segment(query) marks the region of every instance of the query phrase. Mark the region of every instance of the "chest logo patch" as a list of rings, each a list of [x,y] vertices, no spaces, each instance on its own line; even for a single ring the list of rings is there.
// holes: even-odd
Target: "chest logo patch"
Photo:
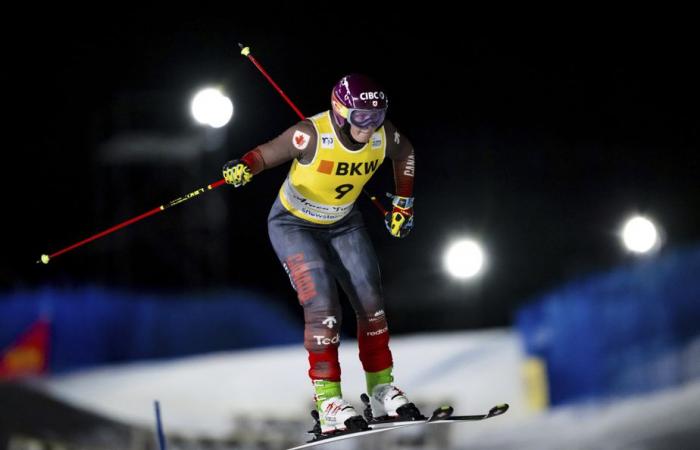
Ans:
[[[334,162],[332,161],[325,160],[321,160],[317,169],[318,172],[326,174],[332,174],[334,165]]]
[[[379,133],[375,133],[372,137],[372,147],[373,149],[380,148],[382,144],[382,139],[380,134]]]
[[[321,148],[326,149],[332,149],[334,146],[334,138],[331,134],[327,133],[320,134]]]

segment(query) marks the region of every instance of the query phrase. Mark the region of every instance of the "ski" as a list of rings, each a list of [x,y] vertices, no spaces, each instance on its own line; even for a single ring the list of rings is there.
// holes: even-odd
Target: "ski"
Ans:
[[[453,415],[453,408],[450,406],[444,406],[437,408],[429,418],[422,420],[395,420],[373,421],[369,422],[370,429],[383,429],[388,428],[390,429],[404,426],[420,424],[437,423],[447,423],[465,421],[477,421],[486,419],[504,414],[509,408],[509,404],[501,404],[493,407],[486,414],[470,415]]]
[[[318,445],[346,439],[374,434],[414,425],[439,424],[443,424],[467,421],[478,421],[487,419],[504,414],[509,408],[509,404],[501,404],[493,407],[486,414],[468,415],[453,415],[453,408],[450,406],[444,406],[437,408],[429,418],[414,420],[398,420],[374,419],[368,422],[369,428],[366,430],[339,432],[327,436],[316,434],[313,440],[301,445],[286,450],[295,450],[312,447]]]

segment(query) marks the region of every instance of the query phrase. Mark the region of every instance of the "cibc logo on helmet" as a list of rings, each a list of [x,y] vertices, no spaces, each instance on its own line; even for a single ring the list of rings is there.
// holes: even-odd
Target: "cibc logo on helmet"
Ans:
[[[376,107],[380,100],[384,100],[385,96],[384,92],[378,91],[371,91],[369,92],[364,92],[360,93],[359,98],[364,101],[372,101],[372,106]]]

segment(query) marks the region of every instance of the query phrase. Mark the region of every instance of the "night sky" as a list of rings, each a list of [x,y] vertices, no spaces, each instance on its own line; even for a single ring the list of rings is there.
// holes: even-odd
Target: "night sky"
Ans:
[[[517,306],[564,282],[635,262],[621,250],[616,234],[625,216],[636,211],[650,215],[664,227],[665,252],[700,240],[699,188],[697,35],[682,24],[662,30],[659,24],[560,26],[484,26],[478,18],[411,16],[387,13],[347,14],[298,11],[291,5],[271,14],[209,16],[167,21],[134,17],[69,20],[35,19],[8,54],[12,85],[6,85],[14,116],[5,120],[5,227],[0,286],[5,291],[44,285],[78,286],[86,283],[137,289],[176,291],[239,286],[268,293],[298,309],[287,279],[268,242],[265,218],[289,166],[264,172],[242,189],[223,187],[58,258],[45,267],[34,263],[43,252],[48,254],[221,178],[220,165],[272,138],[299,120],[250,62],[239,54],[238,42],[251,46],[254,56],[306,115],[329,109],[330,88],[343,74],[362,71],[383,84],[391,100],[388,116],[416,148],[415,227],[409,238],[398,240],[387,234],[380,216],[364,196],[359,201],[382,265],[385,291],[395,332],[508,325]],[[233,120],[220,134],[221,145],[180,160],[165,153],[130,162],[111,163],[101,156],[106,144],[130,133],[173,141],[204,138],[187,113],[193,91],[210,83],[225,86],[236,108]],[[452,238],[465,234],[482,239],[489,257],[488,271],[477,284],[450,281],[441,268],[442,250]],[[379,196],[393,188],[388,160],[367,188]]]

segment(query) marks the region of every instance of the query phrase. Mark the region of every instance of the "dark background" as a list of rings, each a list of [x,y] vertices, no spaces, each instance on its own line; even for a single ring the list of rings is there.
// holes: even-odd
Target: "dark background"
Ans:
[[[517,26],[481,23],[480,16],[415,11],[412,15],[347,7],[331,11],[292,4],[254,13],[191,14],[187,19],[146,18],[138,13],[123,18],[108,11],[85,18],[43,15],[23,19],[22,33],[5,33],[8,116],[5,120],[5,226],[0,289],[91,284],[163,291],[243,286],[268,293],[298,311],[293,293],[267,239],[266,216],[288,166],[266,171],[240,190],[225,186],[55,259],[47,266],[35,264],[36,259],[221,178],[220,165],[279,134],[298,119],[248,60],[239,54],[238,41],[251,46],[253,54],[307,116],[329,108],[330,87],[347,72],[363,72],[383,83],[390,98],[389,117],[416,147],[415,230],[403,241],[390,237],[374,207],[363,197],[359,201],[382,265],[388,307],[394,332],[510,325],[513,311],[523,302],[568,280],[634,262],[620,247],[617,232],[628,213],[648,213],[664,227],[665,251],[699,241],[700,229],[698,169],[697,32],[677,20],[573,24],[572,16],[540,26],[524,21]],[[131,132],[179,143],[187,138],[223,143],[185,159],[169,157],[167,151],[139,160],[110,162],[101,156],[106,143]],[[479,282],[454,282],[442,271],[442,251],[452,238],[466,234],[481,239],[488,252],[488,270]],[[192,123],[188,109],[192,93],[201,86],[219,83],[226,88],[235,105],[234,120],[220,133],[206,135]],[[377,195],[393,189],[389,161],[367,187]]]

